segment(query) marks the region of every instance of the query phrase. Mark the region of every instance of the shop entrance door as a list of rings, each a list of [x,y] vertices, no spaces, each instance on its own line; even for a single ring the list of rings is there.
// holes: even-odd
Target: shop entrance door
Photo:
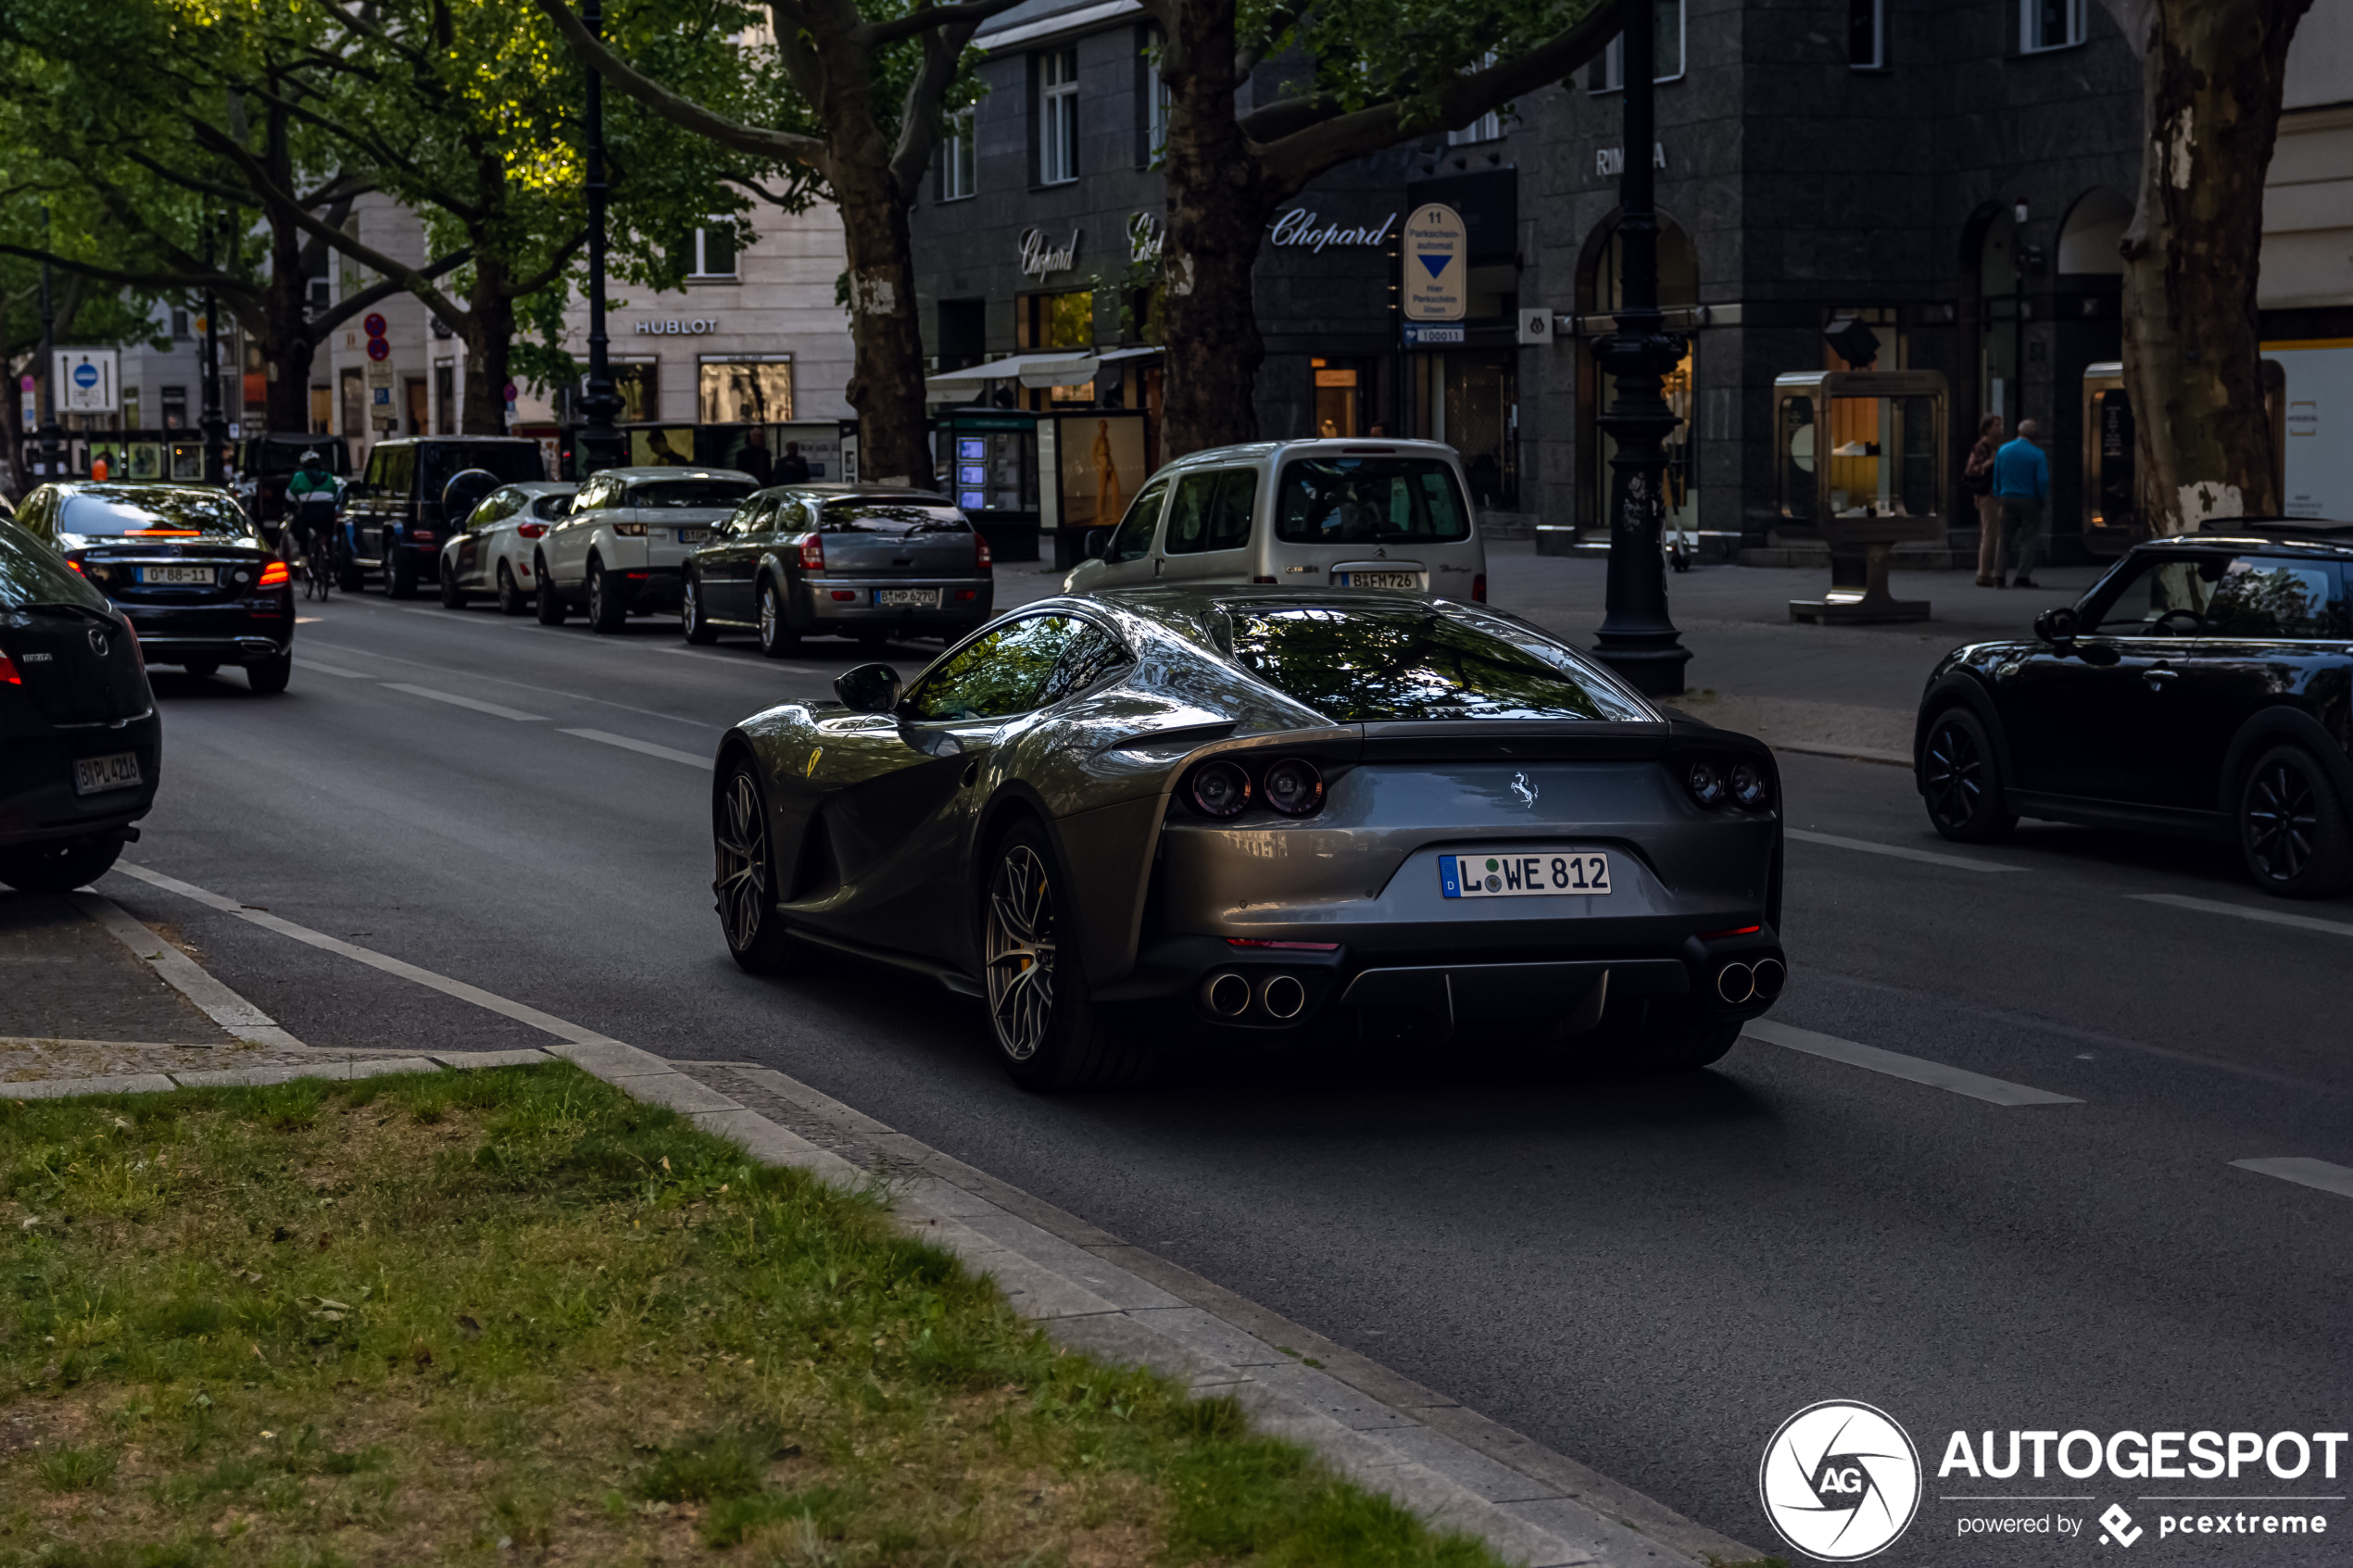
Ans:
[[[1460,453],[1477,509],[1517,510],[1518,503],[1516,428],[1516,380],[1512,351],[1446,356],[1444,369],[1444,420],[1441,437]]]
[[[1316,358],[1311,361],[1314,388],[1314,434],[1320,438],[1353,438],[1366,433],[1365,397],[1372,386],[1372,375],[1369,370],[1348,362]]]
[[[1692,462],[1695,338],[1686,337],[1683,358],[1663,381],[1662,396],[1680,421],[1662,442],[1666,460],[1661,481],[1663,507],[1662,532],[1672,539],[1687,535],[1698,527],[1698,506]],[[1617,451],[1615,440],[1599,425],[1599,414],[1605,413],[1617,397],[1617,379],[1605,371],[1599,371],[1596,414],[1592,429],[1599,458],[1596,467],[1593,517],[1605,520],[1611,516],[1611,492],[1616,473],[1610,463]]]

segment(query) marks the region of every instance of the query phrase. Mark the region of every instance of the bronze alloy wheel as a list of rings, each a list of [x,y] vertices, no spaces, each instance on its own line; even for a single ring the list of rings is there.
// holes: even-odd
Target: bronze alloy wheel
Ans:
[[[1055,943],[1052,889],[1045,861],[1029,844],[1017,842],[1009,846],[1000,861],[991,887],[986,918],[985,952],[988,998],[997,1040],[1005,1056],[1013,1062],[1027,1062],[1044,1043],[1053,1021]]]

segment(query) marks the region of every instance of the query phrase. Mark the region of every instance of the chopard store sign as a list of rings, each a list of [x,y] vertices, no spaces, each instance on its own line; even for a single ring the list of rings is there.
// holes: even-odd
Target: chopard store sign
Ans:
[[[1326,246],[1373,247],[1386,244],[1396,222],[1396,214],[1392,212],[1377,225],[1346,227],[1336,222],[1319,223],[1319,215],[1307,208],[1293,208],[1279,214],[1271,226],[1270,242],[1277,247],[1307,247],[1319,254]]]
[[[1040,230],[1026,230],[1019,238],[1019,252],[1022,270],[1026,276],[1041,279],[1051,272],[1069,270],[1074,264],[1080,244],[1081,231],[1074,229],[1066,245],[1058,246],[1050,242]]]

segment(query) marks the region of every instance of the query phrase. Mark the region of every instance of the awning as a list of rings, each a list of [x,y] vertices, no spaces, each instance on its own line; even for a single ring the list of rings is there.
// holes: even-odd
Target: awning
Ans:
[[[930,377],[925,382],[927,398],[934,401],[982,393],[988,383],[1013,380],[1032,388],[1084,384],[1093,379],[1099,361],[1093,354],[1083,351],[1063,350],[1016,355]]]

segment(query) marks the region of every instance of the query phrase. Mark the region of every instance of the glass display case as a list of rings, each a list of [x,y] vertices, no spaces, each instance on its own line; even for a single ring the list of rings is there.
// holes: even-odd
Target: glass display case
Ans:
[[[1115,526],[1146,474],[1146,417],[1143,412],[1100,409],[1076,414],[1038,416],[1037,433],[1041,554],[1050,540],[1056,567],[1066,570],[1084,558],[1084,537],[1094,528]]]
[[[1945,448],[1949,396],[1941,372],[1916,370],[1891,371],[1805,371],[1776,377],[1775,436],[1780,521],[1785,531],[1816,533],[1831,547],[1832,586],[1823,599],[1791,602],[1793,621],[1854,622],[1927,620],[1929,602],[1894,599],[1886,581],[1895,544],[1945,541],[1953,481]]]
[[[1011,561],[1038,559],[1040,521],[1038,427],[1047,418],[1017,410],[947,409],[937,417],[934,450],[941,485],[989,542],[995,558]]]
[[[2095,557],[2113,558],[2147,534],[2138,517],[2136,495],[2136,427],[2120,361],[2086,365],[2082,379],[2082,535],[2086,550]],[[2284,464],[2288,427],[2285,370],[2279,360],[2265,358],[2259,363],[2266,414],[2272,428],[2275,483],[2283,497],[2286,495]]]

